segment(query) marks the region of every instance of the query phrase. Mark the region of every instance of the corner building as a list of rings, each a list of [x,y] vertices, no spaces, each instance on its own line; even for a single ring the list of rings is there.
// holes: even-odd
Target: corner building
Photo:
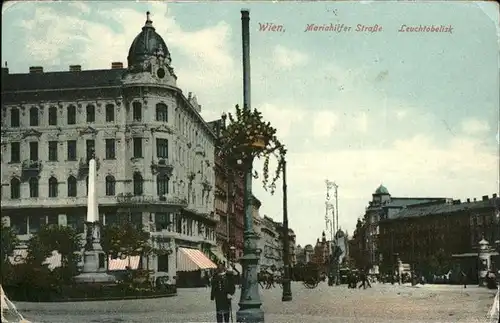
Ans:
[[[59,224],[72,226],[83,233],[86,215],[88,160],[95,150],[98,168],[98,197],[101,223],[106,225],[127,219],[151,232],[154,246],[165,251],[155,256],[130,262],[134,268],[140,266],[168,273],[170,277],[196,270],[196,262],[210,268],[210,261],[204,256],[215,244],[215,227],[218,219],[214,213],[214,134],[200,115],[201,107],[192,93],[186,97],[176,83],[177,77],[172,67],[170,54],[162,37],[156,33],[148,14],[147,21],[130,46],[127,69],[120,63],[113,63],[110,70],[82,70],[81,66],[73,65],[66,72],[43,72],[43,67],[31,67],[29,74],[10,74],[7,68],[2,68],[2,194],[1,205],[2,217],[14,227],[22,240],[26,240],[44,224]]]

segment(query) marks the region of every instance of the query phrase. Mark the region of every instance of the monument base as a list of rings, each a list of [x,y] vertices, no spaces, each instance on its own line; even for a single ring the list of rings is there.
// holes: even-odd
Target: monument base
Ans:
[[[106,273],[96,272],[94,273],[83,273],[79,275],[74,277],[75,282],[78,283],[113,283],[117,280],[116,279],[115,277]]]

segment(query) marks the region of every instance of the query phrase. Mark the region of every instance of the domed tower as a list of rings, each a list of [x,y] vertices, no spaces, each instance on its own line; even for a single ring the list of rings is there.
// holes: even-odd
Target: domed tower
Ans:
[[[169,85],[175,87],[177,78],[171,65],[171,55],[165,42],[161,36],[156,32],[150,17],[150,13],[148,10],[146,21],[140,33],[135,38],[130,47],[127,59],[128,63],[128,70],[124,78],[124,84],[137,83],[154,83],[160,85]]]
[[[383,204],[389,201],[390,201],[390,194],[386,187],[381,184],[372,195],[372,198],[373,204],[377,205],[378,204]]]

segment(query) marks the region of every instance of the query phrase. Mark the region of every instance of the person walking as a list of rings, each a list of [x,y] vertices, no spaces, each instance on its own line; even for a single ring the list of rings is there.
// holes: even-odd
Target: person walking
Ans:
[[[234,294],[236,289],[234,279],[227,274],[224,264],[219,263],[216,273],[212,279],[211,286],[211,300],[215,301],[216,309],[216,319],[218,323],[229,323],[230,314],[232,314],[232,298]]]

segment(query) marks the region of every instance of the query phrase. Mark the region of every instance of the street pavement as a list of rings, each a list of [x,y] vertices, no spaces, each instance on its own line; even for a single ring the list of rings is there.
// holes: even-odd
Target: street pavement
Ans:
[[[352,290],[343,285],[330,287],[324,282],[315,289],[307,289],[300,283],[293,282],[292,286],[293,302],[281,302],[282,289],[278,287],[270,290],[260,290],[266,322],[287,323],[302,322],[313,323],[323,323],[350,322],[355,323],[438,322],[463,323],[489,322],[488,313],[492,307],[495,291],[468,285],[467,290],[460,286],[431,285],[415,286],[374,284],[373,288]],[[207,287],[195,289],[179,289],[177,297],[158,299],[116,301],[57,303],[31,303],[21,302],[15,303],[18,309],[26,318],[34,322],[51,323],[73,322],[86,323],[108,323],[204,322],[214,322],[214,303],[210,301],[210,291]],[[238,306],[239,290],[233,302],[233,319]]]

